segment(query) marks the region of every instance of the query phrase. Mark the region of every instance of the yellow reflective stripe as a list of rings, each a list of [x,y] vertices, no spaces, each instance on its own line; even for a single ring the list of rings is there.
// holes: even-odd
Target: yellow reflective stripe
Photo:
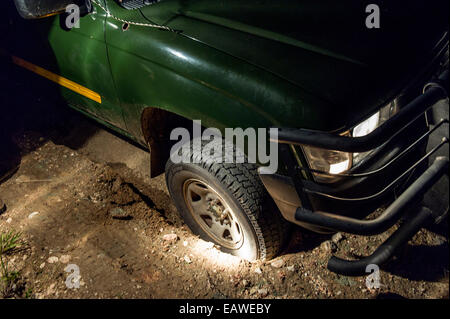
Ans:
[[[64,11],[65,13],[65,10],[61,10],[53,13],[51,13],[37,17],[39,19],[41,19],[57,15],[62,14]]]
[[[51,72],[47,70],[15,56],[12,56],[12,61],[17,65],[29,70],[50,80],[77,93],[97,102],[101,104],[102,103],[101,96],[97,93],[83,86],[68,79]]]

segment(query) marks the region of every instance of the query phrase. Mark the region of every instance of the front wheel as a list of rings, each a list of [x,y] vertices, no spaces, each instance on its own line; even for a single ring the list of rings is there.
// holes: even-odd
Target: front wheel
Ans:
[[[179,154],[185,157],[186,161],[175,163],[169,158],[166,167],[166,182],[170,193],[181,216],[190,229],[204,240],[212,242],[220,246],[223,251],[251,261],[259,259],[269,259],[278,254],[286,234],[286,223],[275,210],[263,209],[264,200],[267,200],[265,190],[256,172],[256,165],[247,163],[220,163],[214,155],[200,156],[201,152],[192,148],[196,143],[191,142],[191,149],[194,156],[182,155],[182,149],[178,150]],[[224,151],[234,152],[234,146],[224,141]],[[194,159],[198,156],[198,162]]]

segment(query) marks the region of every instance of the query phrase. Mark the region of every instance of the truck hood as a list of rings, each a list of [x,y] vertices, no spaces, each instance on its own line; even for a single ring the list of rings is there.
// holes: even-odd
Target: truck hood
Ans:
[[[249,0],[226,0],[219,1],[207,0],[175,1],[167,0],[154,5],[142,8],[142,12],[149,20],[169,26],[180,31],[187,36],[261,68],[276,75],[282,80],[289,81],[305,91],[329,103],[331,107],[341,107],[345,110],[367,115],[393,98],[414,79],[422,75],[448,44],[447,36],[449,3],[445,0],[425,1],[398,0],[394,1],[371,1],[378,4],[380,9],[380,28],[367,28],[365,19],[371,14],[366,12],[367,1],[349,1],[344,4],[336,0],[271,1]]]

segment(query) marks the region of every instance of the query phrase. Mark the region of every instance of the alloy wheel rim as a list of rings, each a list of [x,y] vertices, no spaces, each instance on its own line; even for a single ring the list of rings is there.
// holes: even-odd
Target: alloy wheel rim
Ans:
[[[241,247],[244,239],[242,228],[232,209],[220,195],[218,192],[206,183],[197,179],[187,179],[183,185],[183,195],[187,206],[190,213],[200,227],[211,237],[222,246],[231,249],[237,249]]]

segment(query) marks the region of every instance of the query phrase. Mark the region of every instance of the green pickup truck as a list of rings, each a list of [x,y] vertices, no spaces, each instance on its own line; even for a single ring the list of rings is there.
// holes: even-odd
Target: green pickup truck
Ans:
[[[432,123],[431,106],[448,95],[448,0],[399,1],[264,0],[16,0],[2,1],[0,29],[5,40],[0,45],[2,58],[60,85],[60,93],[69,105],[144,146],[150,150],[152,177],[165,172],[168,189],[180,214],[194,233],[222,247],[223,251],[251,260],[272,258],[278,254],[292,223],[319,233],[345,232],[365,236],[383,233],[401,220],[401,226],[372,255],[356,260],[330,259],[328,269],[348,275],[364,274],[368,265],[381,265],[429,220],[442,221],[447,212],[433,212],[420,204],[423,196],[448,170],[448,157],[439,157],[431,164],[427,159],[449,141],[444,138],[441,143],[427,152],[428,137],[448,122],[448,118]],[[187,143],[189,152],[183,147],[173,149],[172,131],[194,120],[200,120],[202,133],[210,127],[223,134],[229,128],[273,129],[263,144],[276,146],[278,162],[276,172],[258,161],[250,162],[246,151],[241,162],[226,162],[208,153],[196,158],[196,147],[204,145],[194,138]],[[228,140],[217,146],[226,152],[237,153],[235,142]],[[386,209],[371,219],[366,218],[380,206]],[[173,161],[175,152],[187,161]]]

